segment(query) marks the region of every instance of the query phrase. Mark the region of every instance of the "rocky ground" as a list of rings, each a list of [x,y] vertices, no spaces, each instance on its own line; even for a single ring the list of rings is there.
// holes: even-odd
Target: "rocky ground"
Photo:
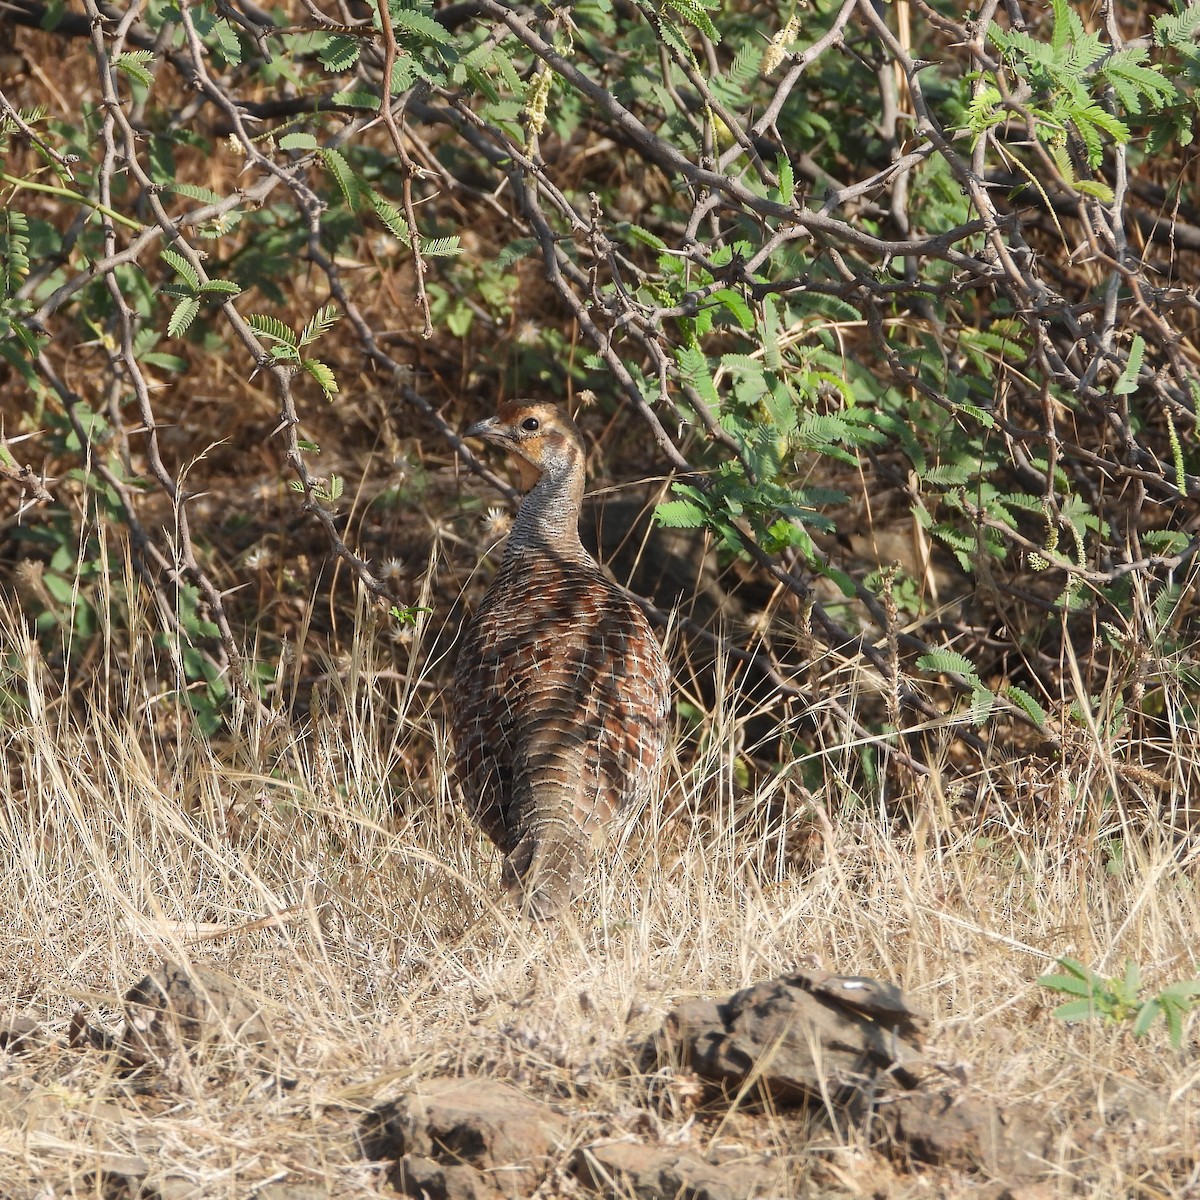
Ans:
[[[189,1107],[183,1095],[197,1086],[227,1098],[240,1091],[242,1107],[285,1110],[299,1083],[291,1073],[299,1048],[280,1036],[269,1010],[227,975],[210,967],[165,963],[127,991],[114,1029],[78,1013],[64,1041],[28,1017],[12,1019],[0,1034],[5,1057],[0,1096],[9,1157],[23,1144],[39,1160],[62,1169],[28,1177],[29,1196],[84,1195],[162,1200],[239,1195],[275,1200],[393,1193],[432,1200],[516,1200],[521,1197],[598,1196],[621,1200],[748,1200],[752,1197],[852,1195],[972,1195],[1023,1200],[1056,1194],[1047,1183],[1085,1165],[1063,1159],[1061,1131],[1036,1102],[1005,1112],[966,1086],[966,1067],[941,1064],[926,1039],[927,1021],[897,988],[865,978],[799,970],[725,996],[693,999],[673,1007],[657,1033],[633,1046],[622,1085],[624,1134],[595,1136],[610,1115],[592,1110],[585,1080],[569,1094],[552,1094],[468,1070],[384,1088],[386,1099],[302,1098],[292,1106],[296,1135],[320,1150],[306,1163],[251,1184],[242,1169],[222,1170],[211,1146],[190,1168],[180,1169],[178,1148],[164,1147]],[[104,1084],[88,1096],[52,1074],[78,1075],[83,1061]],[[662,1116],[687,1109],[683,1137]]]

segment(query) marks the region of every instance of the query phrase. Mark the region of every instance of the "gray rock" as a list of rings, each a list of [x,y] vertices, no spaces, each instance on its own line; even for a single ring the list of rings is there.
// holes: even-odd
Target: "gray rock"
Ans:
[[[917,1072],[924,1064],[922,1049],[925,1018],[911,1009],[897,988],[859,977],[840,977],[818,972],[799,972],[741,990],[725,1000],[702,999],[685,1002],[670,1013],[651,1050],[655,1058],[689,1068],[728,1098],[750,1087],[750,1098],[786,1105],[832,1096],[848,1102],[883,1088],[915,1086]]]
[[[360,1139],[365,1156],[378,1160],[396,1160],[388,1181],[407,1196],[429,1195],[430,1200],[491,1200],[495,1197],[515,1198],[530,1195],[553,1166],[568,1138],[568,1121],[552,1108],[499,1081],[477,1078],[428,1080],[397,1099],[378,1106],[365,1120]]]
[[[948,1090],[911,1092],[882,1107],[878,1114],[892,1157],[905,1165],[916,1163],[976,1171],[1012,1183],[1021,1183],[1045,1173],[1048,1131],[1020,1113],[1006,1114],[982,1100],[962,1096]]]
[[[833,1100],[845,1114],[867,1126],[877,1143],[902,1165],[918,1163],[979,1172],[1017,1186],[1044,1173],[1047,1136],[1043,1121],[1022,1113],[1008,1114],[952,1085],[927,1062],[923,1052],[926,1023],[895,986],[864,978],[800,972],[744,989],[724,1000],[702,999],[686,1002],[670,1013],[647,1055],[657,1065],[677,1065],[691,1070],[710,1086],[711,1094],[727,1102],[739,1096],[780,1107]]]
[[[778,1176],[754,1164],[742,1163],[712,1164],[691,1153],[663,1145],[621,1142],[581,1147],[572,1158],[571,1168],[578,1181],[611,1200],[626,1200],[631,1196],[641,1200],[750,1200],[778,1184]]]
[[[259,1006],[235,982],[212,968],[194,964],[182,965],[166,961],[132,987],[123,999],[125,1027],[119,1048],[129,1065],[162,1064],[178,1054],[193,1055],[199,1050],[221,1048],[234,1053],[250,1052],[257,1065],[268,1065],[264,1053],[273,1041]]]

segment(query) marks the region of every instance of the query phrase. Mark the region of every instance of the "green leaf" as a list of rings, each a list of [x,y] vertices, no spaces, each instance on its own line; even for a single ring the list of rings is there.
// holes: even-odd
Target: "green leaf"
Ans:
[[[160,252],[161,257],[187,284],[192,291],[196,291],[201,286],[198,274],[188,261],[178,252],[168,247],[164,247]]]
[[[326,69],[333,73],[345,72],[358,60],[361,48],[358,38],[336,35],[331,37],[318,55],[319,60]]]
[[[779,180],[780,201],[787,206],[793,203],[795,193],[794,182],[794,172],[790,161],[786,155],[780,153],[776,160],[776,169]]]
[[[1140,991],[1142,982],[1140,966],[1131,958],[1127,958],[1125,966],[1125,972],[1122,984],[1127,996],[1134,996]]]
[[[242,60],[241,44],[235,30],[224,20],[219,20],[214,23],[211,33],[220,51],[227,63],[235,66],[240,64]]]
[[[410,243],[410,233],[405,218],[398,209],[376,191],[372,188],[366,193],[368,201],[383,224],[399,241],[406,245]]]
[[[1153,22],[1155,39],[1161,46],[1170,46],[1178,48],[1191,41],[1194,34],[1200,27],[1200,3],[1195,0],[1182,13],[1156,17]]]
[[[1133,339],[1128,355],[1126,365],[1113,389],[1114,395],[1124,395],[1133,393],[1137,390],[1138,378],[1144,355],[1145,344],[1141,334],[1136,334]]]
[[[502,97],[486,73],[472,63],[466,62],[457,65],[454,69],[455,82],[461,84],[465,79],[469,79],[476,89],[486,97],[491,103],[498,103]]]
[[[1178,981],[1160,990],[1159,997],[1175,1003],[1184,1003],[1185,1006],[1200,997],[1200,979]]]
[[[1140,113],[1143,108],[1143,102],[1156,110],[1180,97],[1177,86],[1162,74],[1161,66],[1147,67],[1140,65],[1148,55],[1144,48],[1136,47],[1114,53],[1104,62],[1101,72],[1119,93],[1131,112]]]
[[[318,148],[318,140],[310,133],[297,131],[286,134],[279,138],[277,144],[282,150],[312,150]]]
[[[921,480],[936,487],[959,487],[967,483],[971,478],[973,471],[973,467],[960,463],[944,463],[928,469],[920,475]]]
[[[1082,999],[1066,1003],[1055,1008],[1051,1014],[1056,1018],[1065,1022],[1085,1020],[1092,1018],[1099,1014],[1093,1001],[1089,999]]]
[[[392,2],[389,7],[392,22],[398,32],[398,41],[410,42],[414,39],[401,39],[398,31],[406,31],[413,35],[417,43],[423,42],[441,45],[448,44],[453,40],[447,30],[435,20],[424,13],[398,7]]]
[[[347,205],[352,210],[358,207],[359,200],[359,186],[358,181],[346,160],[339,151],[328,147],[320,147],[318,152],[341,191]]]
[[[661,502],[655,507],[654,514],[656,522],[661,525],[674,528],[703,528],[706,524],[706,513],[689,500],[672,500]]]
[[[408,52],[401,52],[393,65],[390,90],[391,94],[403,93],[412,87],[418,75],[418,66],[414,58]]]
[[[30,243],[28,218],[20,211],[11,208],[0,212],[0,286],[0,292],[9,296],[17,291],[28,274],[30,267],[28,252]]]
[[[1138,1011],[1132,1027],[1132,1032],[1135,1037],[1141,1037],[1147,1032],[1155,1020],[1163,1010],[1163,1006],[1158,998],[1151,998],[1141,1005]]]
[[[517,238],[506,244],[496,257],[495,263],[498,270],[505,271],[516,262],[529,256],[539,245],[538,240],[534,237]]]
[[[260,335],[274,341],[295,348],[297,344],[297,336],[293,330],[276,317],[265,314],[252,313],[247,315],[246,319],[251,328]]]
[[[691,0],[664,0],[665,4],[683,17],[692,24],[712,42],[717,45],[721,40],[721,35],[706,12],[699,5]]]
[[[323,362],[313,359],[305,359],[302,363],[303,369],[311,375],[319,384],[327,398],[331,399],[339,390],[336,379],[331,369]]]
[[[961,402],[956,405],[956,411],[971,416],[987,429],[993,429],[996,423],[995,418],[985,410],[973,404]]]
[[[1056,961],[1059,965],[1075,977],[1093,985],[1098,982],[1098,978],[1085,966],[1078,960],[1069,956],[1062,956]]]
[[[189,297],[180,301],[175,308],[168,323],[167,330],[167,336],[176,337],[184,333],[189,328],[199,311],[200,303],[199,298]]]
[[[1069,18],[1070,11],[1067,6],[1066,0],[1052,0],[1053,22],[1051,36],[1051,48],[1056,58],[1061,57],[1063,51],[1067,48],[1071,30]]]
[[[165,190],[194,199],[199,200],[206,204],[215,204],[222,200],[222,196],[211,189],[203,186],[174,182],[165,185]]]
[[[776,297],[769,295],[762,300],[762,310],[763,318],[759,331],[762,340],[763,352],[763,364],[766,369],[773,371],[782,371],[782,352],[779,344],[780,326]]]
[[[712,376],[707,359],[701,350],[695,344],[678,347],[675,355],[682,377],[692,385],[705,403],[716,407],[719,403],[719,397]]]
[[[1036,724],[1039,729],[1044,729],[1047,721],[1047,714],[1040,704],[1025,690],[1015,685],[1009,684],[1004,690],[1004,696],[1025,712],[1028,717]],[[1070,960],[1062,960],[1065,965]]]
[[[1091,996],[1094,989],[1090,982],[1068,975],[1042,975],[1036,979],[1037,984],[1050,990],[1077,996]]]
[[[67,8],[65,0],[49,0],[45,7],[45,12],[39,23],[39,28],[46,32],[54,32],[58,27]]]
[[[958,674],[971,681],[978,682],[978,671],[972,662],[964,656],[955,652],[944,650],[936,650],[917,659],[918,667],[931,673],[944,674]]]
[[[154,351],[140,356],[140,361],[146,365],[176,373],[186,371],[188,367],[187,360],[178,356],[162,352]]]
[[[243,289],[233,282],[221,280],[210,280],[200,286],[199,294],[212,294],[233,295],[240,294]]]
[[[306,324],[299,336],[297,345],[302,346],[309,344],[333,327],[341,317],[340,311],[333,304],[322,307]]]
[[[379,97],[367,92],[352,90],[335,92],[330,98],[331,102],[337,105],[354,108],[361,108],[371,110],[379,108]]]
[[[1112,203],[1115,195],[1112,188],[1104,182],[1095,180],[1076,180],[1074,185],[1075,190],[1081,194],[1088,195],[1107,205]]]
[[[731,288],[726,288],[713,293],[710,300],[725,307],[734,317],[741,329],[748,331],[754,329],[754,319],[752,311],[741,293]]]
[[[1173,1048],[1180,1049],[1182,1045],[1183,1033],[1182,1011],[1178,1006],[1171,1004],[1159,1004],[1160,1009],[1166,1021],[1168,1028],[1169,1042]]]
[[[629,223],[623,226],[623,230],[631,240],[639,242],[658,251],[666,250],[666,243],[655,234],[641,226],[633,223]]]
[[[992,712],[997,697],[985,686],[980,685],[973,688],[971,704],[971,719],[977,727],[982,727],[988,720]]]
[[[153,52],[146,50],[135,50],[120,55],[114,60],[113,65],[129,78],[149,88],[154,84],[154,77],[151,73],[143,64],[153,59]]]

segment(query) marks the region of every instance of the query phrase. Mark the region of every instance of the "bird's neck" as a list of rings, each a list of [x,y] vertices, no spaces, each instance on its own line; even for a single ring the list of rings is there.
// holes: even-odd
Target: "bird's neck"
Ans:
[[[552,465],[543,472],[533,487],[524,497],[508,539],[506,557],[514,556],[530,550],[544,551],[566,561],[588,561],[590,557],[581,544],[578,528],[584,489],[584,470],[581,462],[570,461]]]

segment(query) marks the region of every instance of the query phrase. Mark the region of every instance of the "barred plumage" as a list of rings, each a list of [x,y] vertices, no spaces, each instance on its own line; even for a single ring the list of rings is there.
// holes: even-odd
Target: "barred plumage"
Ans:
[[[663,655],[642,611],[608,580],[580,542],[578,525],[585,481],[585,450],[575,422],[553,404],[512,403],[502,404],[496,417],[474,424],[464,435],[494,441],[517,455],[526,493],[509,536],[503,560],[480,606],[464,628],[452,693],[451,722],[458,776],[466,804],[483,829],[505,855],[504,882],[527,914],[548,917],[572,898],[590,844],[620,812],[645,800],[656,781],[667,730],[669,675]]]

